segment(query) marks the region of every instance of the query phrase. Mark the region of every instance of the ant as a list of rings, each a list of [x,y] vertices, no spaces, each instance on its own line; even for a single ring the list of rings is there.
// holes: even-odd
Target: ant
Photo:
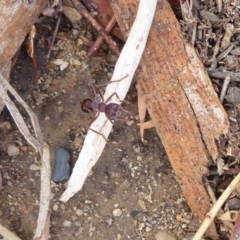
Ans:
[[[120,117],[121,111],[122,111],[132,116],[131,112],[128,111],[122,108],[120,104],[114,103],[108,103],[114,95],[118,98],[119,98],[116,92],[115,92],[109,96],[107,100],[104,103],[104,99],[102,94],[99,88],[93,86],[92,82],[91,84],[92,88],[94,92],[95,97],[93,101],[90,99],[85,99],[81,102],[80,103],[84,112],[95,112],[97,113],[95,117],[91,122],[89,125],[91,125],[98,117],[101,112],[105,113],[106,116],[111,123],[114,124],[114,121],[118,120],[123,121],[127,121],[129,120]],[[100,133],[90,128],[88,128],[98,134],[102,135],[105,140],[107,141],[105,137]]]

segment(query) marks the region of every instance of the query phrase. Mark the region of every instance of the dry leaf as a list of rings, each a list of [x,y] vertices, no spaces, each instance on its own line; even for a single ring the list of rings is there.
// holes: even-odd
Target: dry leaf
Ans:
[[[37,65],[34,53],[34,41],[36,34],[36,29],[34,25],[31,28],[30,32],[29,33],[28,37],[25,42],[26,50],[29,56],[33,59],[33,63],[34,67],[37,67]]]
[[[235,222],[239,213],[239,211],[228,211],[226,212],[219,217],[220,220],[224,221],[228,221]]]
[[[228,170],[229,169],[227,165],[225,165],[224,160],[222,158],[218,157],[216,161],[217,167],[217,171],[219,175],[223,175],[222,174],[224,170]]]

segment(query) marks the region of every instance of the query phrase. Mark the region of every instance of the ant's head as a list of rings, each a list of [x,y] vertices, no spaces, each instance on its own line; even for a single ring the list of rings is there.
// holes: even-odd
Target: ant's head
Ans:
[[[90,99],[84,99],[84,100],[80,102],[82,110],[85,112],[94,112],[94,111],[91,105],[92,104],[92,100]]]

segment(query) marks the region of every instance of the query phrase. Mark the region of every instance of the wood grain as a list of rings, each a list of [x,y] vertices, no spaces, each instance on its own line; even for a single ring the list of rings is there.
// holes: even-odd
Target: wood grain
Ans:
[[[47,1],[45,0],[28,1],[24,0],[11,1],[7,0],[1,0],[0,3],[1,14],[0,15],[0,56],[1,54],[0,63],[0,71],[3,73],[5,69],[23,42],[25,37],[30,30],[32,25],[34,24],[37,18],[41,12]]]
[[[138,77],[138,82],[143,92],[151,118],[164,146],[179,183],[190,207],[200,220],[204,219],[206,214],[210,208],[210,201],[202,182],[202,176],[208,174],[208,164],[213,163],[218,155],[218,150],[215,141],[220,135],[228,131],[229,124],[227,116],[213,88],[210,80],[205,70],[194,49],[183,38],[179,24],[168,3],[163,0],[159,0],[154,20],[146,48],[137,73]],[[128,31],[135,16],[137,7],[137,0],[110,0],[119,25],[126,38]],[[121,16],[129,16],[128,20]],[[212,229],[215,235],[215,229]]]

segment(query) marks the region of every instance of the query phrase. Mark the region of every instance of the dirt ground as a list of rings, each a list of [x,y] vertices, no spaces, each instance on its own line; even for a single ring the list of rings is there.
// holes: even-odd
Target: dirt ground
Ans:
[[[101,157],[84,184],[83,189],[66,203],[58,201],[66,186],[67,182],[57,183],[52,182],[50,239],[58,240],[87,239],[102,239],[106,240],[123,239],[161,239],[158,234],[166,232],[172,235],[172,239],[183,239],[197,229],[192,228],[193,216],[182,194],[160,140],[154,129],[147,130],[145,134],[146,144],[141,143],[139,135],[139,128],[136,121],[130,126],[123,122],[117,122],[114,126],[107,145]],[[86,53],[88,48],[79,37],[83,33],[90,39],[95,38],[95,34],[90,26],[84,20],[74,27],[64,19],[60,26],[59,34],[50,59],[46,60],[48,32],[41,23],[38,27],[38,36],[36,42],[36,55],[38,67],[34,68],[31,60],[28,56],[24,47],[21,50],[11,76],[11,84],[38,116],[45,141],[50,145],[51,153],[51,165],[53,170],[55,151],[56,147],[62,147],[71,152],[71,168],[74,166],[84,140],[90,121],[94,118],[94,114],[82,112],[80,101],[86,98],[93,98],[93,93],[89,82],[93,80],[97,86],[109,80],[114,68],[117,57],[104,45],[95,57],[88,59]],[[0,168],[3,179],[3,189],[0,196],[0,222],[24,240],[32,239],[38,214],[40,185],[40,158],[24,139],[6,108],[0,115]],[[130,103],[123,106],[134,114],[138,116],[137,99],[133,98]],[[9,156],[7,150],[9,145],[14,145],[21,151],[16,156]],[[60,66],[56,64],[56,58],[69,63],[68,67],[61,71]],[[136,91],[137,75],[129,92],[130,98]],[[29,122],[26,112],[22,111],[25,120]],[[120,216],[113,216],[114,209]]]

